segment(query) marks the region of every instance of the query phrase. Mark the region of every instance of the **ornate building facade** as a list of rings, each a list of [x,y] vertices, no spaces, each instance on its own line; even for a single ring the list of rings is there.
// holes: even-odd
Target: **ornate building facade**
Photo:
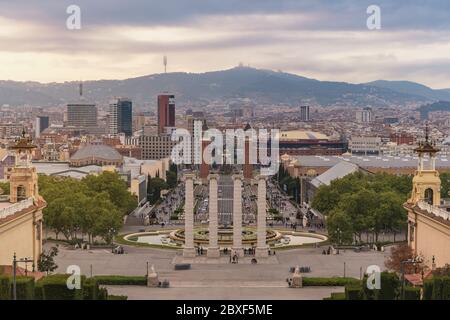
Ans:
[[[29,138],[23,133],[21,138],[11,149],[15,151],[15,164],[10,173],[10,193],[9,197],[3,195],[0,199],[0,265],[11,266],[14,254],[16,255],[18,260],[26,258],[32,260],[33,264],[19,267],[27,267],[31,270],[36,265],[42,250],[42,211],[47,204],[39,194],[38,187],[38,176],[35,168],[31,163],[32,151],[34,147],[31,143]]]
[[[408,244],[413,250],[416,255],[423,257],[425,264],[433,268],[443,266],[450,263],[450,214],[447,207],[441,203],[441,193],[440,195],[441,181],[435,165],[436,155],[439,151],[434,144],[429,141],[427,130],[426,140],[415,150],[418,155],[418,166],[413,179],[413,187],[411,198],[403,205],[408,212]]]

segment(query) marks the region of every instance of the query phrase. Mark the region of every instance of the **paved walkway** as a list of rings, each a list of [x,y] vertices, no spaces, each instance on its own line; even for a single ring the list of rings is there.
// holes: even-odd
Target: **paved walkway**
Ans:
[[[332,292],[343,292],[343,287],[313,287],[296,289],[284,287],[285,288],[276,288],[268,286],[264,287],[213,287],[209,288],[199,287],[173,288],[175,287],[165,288],[149,288],[142,286],[107,286],[108,292],[115,295],[127,295],[129,300],[227,300],[321,300],[325,297],[329,297]]]

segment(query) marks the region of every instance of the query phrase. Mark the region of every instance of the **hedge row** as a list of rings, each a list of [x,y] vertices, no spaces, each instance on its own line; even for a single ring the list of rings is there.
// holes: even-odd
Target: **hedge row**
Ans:
[[[360,280],[353,278],[348,278],[338,277],[330,278],[308,277],[304,277],[303,280],[303,286],[345,286],[351,284],[356,284],[360,283]]]
[[[425,280],[424,284],[424,288],[423,299],[426,300],[450,300],[450,276],[433,276],[433,279]]]
[[[16,276],[16,296],[18,300],[30,300],[34,298],[34,293],[35,287],[34,278],[30,277],[22,276]],[[12,277],[3,275],[0,278],[0,300],[11,300],[13,297],[13,284]]]
[[[139,285],[146,286],[147,284],[147,280],[145,276],[129,276],[109,275],[98,275],[100,276],[95,276],[93,277],[97,282],[100,285]]]
[[[418,287],[414,287],[408,286],[404,288],[404,299],[407,300],[420,300],[421,293],[421,289]]]

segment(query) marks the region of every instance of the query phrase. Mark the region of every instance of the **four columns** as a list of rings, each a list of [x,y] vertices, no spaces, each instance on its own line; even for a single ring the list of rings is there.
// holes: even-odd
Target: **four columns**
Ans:
[[[209,245],[206,256],[216,258],[220,257],[220,250],[218,244],[218,174],[211,174],[208,176],[209,184]],[[194,189],[193,182],[195,174],[185,174],[185,209],[184,213],[185,219],[185,243],[183,251],[183,256],[187,258],[191,258],[195,257],[194,238]],[[268,256],[268,246],[266,240],[266,177],[261,175],[257,177],[257,245],[255,255],[260,258]],[[242,239],[242,184],[243,176],[237,173],[233,178],[233,251],[239,256],[243,256]]]

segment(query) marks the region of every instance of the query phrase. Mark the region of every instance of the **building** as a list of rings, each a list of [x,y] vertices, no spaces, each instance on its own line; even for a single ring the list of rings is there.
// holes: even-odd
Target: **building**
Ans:
[[[0,124],[0,137],[1,139],[14,137],[18,137],[20,136],[23,129],[23,125],[17,124],[13,124],[9,123],[7,124]]]
[[[376,154],[376,155],[380,153],[380,149],[382,142],[381,137],[358,136],[352,136],[349,142],[349,147],[348,145],[349,151],[353,154]]]
[[[158,133],[160,134],[167,133],[166,128],[175,128],[175,95],[158,95],[157,115],[158,129]]]
[[[103,166],[115,166],[117,167],[123,165],[123,158],[117,150],[112,147],[106,145],[100,144],[91,143],[79,149],[70,159],[70,165],[74,167],[80,167],[92,165]]]
[[[310,107],[308,106],[301,106],[300,109],[300,121],[304,121],[305,122],[310,121]]]
[[[437,267],[442,267],[450,263],[450,217],[449,206],[442,203],[440,192],[441,182],[439,177],[439,173],[436,169],[436,155],[439,150],[428,140],[428,132],[427,130],[426,139],[416,150],[418,154],[418,166],[413,179],[413,187],[411,198],[403,205],[408,213],[408,245],[412,248],[415,255],[423,258],[425,264],[433,269]],[[428,161],[425,160],[427,156]]]
[[[39,258],[42,252],[42,210],[47,206],[45,202],[38,192],[38,178],[36,169],[31,163],[31,156],[32,150],[36,147],[31,144],[31,140],[23,133],[22,137],[11,149],[16,153],[15,160],[15,164],[10,173],[10,196],[0,196],[0,241],[1,245],[0,256],[0,266],[11,266],[14,254],[18,260],[25,258],[32,260],[32,263],[20,265],[21,268],[26,267],[30,271],[33,265],[36,266]]]
[[[280,154],[297,155],[341,155],[347,151],[347,143],[340,140],[333,140],[321,133],[309,131],[293,130],[295,131],[281,131],[279,138],[279,148]]]
[[[38,116],[36,117],[35,132],[35,137],[38,138],[39,138],[42,132],[49,127],[49,117],[47,116]]]
[[[93,128],[97,127],[97,109],[95,104],[79,102],[77,103],[67,104],[67,120],[66,125],[67,127],[84,128]]]
[[[374,121],[374,117],[372,109],[368,107],[366,107],[361,110],[357,110],[356,113],[356,121],[360,123],[369,123]]]
[[[9,153],[7,149],[0,149],[0,181],[4,180],[8,180],[9,177],[7,173],[11,171],[13,166],[14,166],[15,161],[15,157],[11,154]]]
[[[171,140],[171,135],[167,134],[157,134],[153,135],[143,135],[138,138],[138,145],[142,151],[142,160],[157,160],[165,158],[170,158],[171,156],[172,148],[179,142]]]
[[[110,133],[114,135],[118,134],[123,133],[127,136],[131,136],[133,133],[133,128],[132,105],[132,101],[127,98],[118,98],[111,101],[109,108],[109,123]]]

